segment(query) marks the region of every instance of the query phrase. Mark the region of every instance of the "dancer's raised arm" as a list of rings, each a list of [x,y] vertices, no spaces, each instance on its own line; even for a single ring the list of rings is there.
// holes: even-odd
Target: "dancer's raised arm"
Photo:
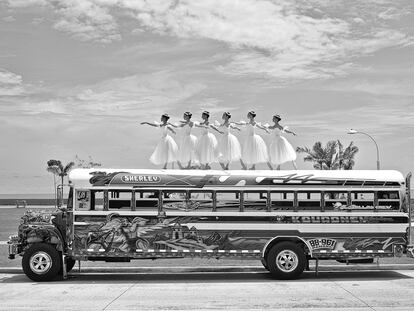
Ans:
[[[242,131],[240,130],[242,129],[234,125],[237,123],[231,122],[229,126],[231,129],[234,129],[238,131]]]
[[[297,134],[291,130],[286,126],[284,127],[282,127],[283,132],[291,134],[295,136],[297,136]]]
[[[142,125],[149,125],[155,127],[159,127],[160,125],[160,123],[156,122],[148,122],[145,121],[140,123]]]
[[[268,128],[268,127],[265,126],[260,124],[261,123],[256,123],[257,128],[264,130],[265,132],[269,134],[270,132]]]
[[[166,129],[170,131],[174,134],[176,134],[176,132],[171,126],[167,125],[166,127],[168,128]]]
[[[247,122],[243,120],[242,120],[238,122],[231,122],[236,125],[243,126],[247,125]]]
[[[214,125],[212,124],[211,123],[210,128],[211,128],[218,132],[218,133],[223,134],[224,134],[224,132],[218,129],[219,128]]]

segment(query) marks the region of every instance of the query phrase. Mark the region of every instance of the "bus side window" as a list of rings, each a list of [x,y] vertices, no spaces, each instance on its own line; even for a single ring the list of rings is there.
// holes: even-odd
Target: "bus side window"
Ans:
[[[165,190],[163,192],[163,209],[166,210],[188,210],[189,207],[188,204],[187,192],[185,191],[179,190],[175,191]]]
[[[132,195],[131,191],[110,191],[109,194],[109,207],[108,205],[109,210],[118,210],[122,209],[125,210],[130,210],[131,208],[131,203]]]
[[[278,192],[271,192],[271,210],[289,210],[293,211],[294,209],[294,193],[292,190],[291,192],[287,191],[282,191]]]
[[[352,203],[351,208],[354,210],[372,210],[374,209],[375,201],[375,196],[374,192],[362,191],[353,191],[351,194],[351,199]]]
[[[378,194],[378,204],[377,209],[382,210],[399,210],[401,204],[398,191],[379,191]]]
[[[298,192],[297,196],[298,200],[298,210],[305,210],[320,211],[321,209],[321,199],[322,197],[320,192]]]
[[[157,210],[159,201],[159,191],[139,191],[137,190],[135,194],[136,203],[136,210],[146,210],[144,211],[153,210]]]
[[[348,193],[346,192],[332,191],[325,191],[324,194],[325,207],[325,211],[340,211],[347,210],[349,209],[348,204]]]
[[[104,191],[91,191],[91,210],[96,210],[100,211],[104,210]]]
[[[222,212],[231,211],[239,211],[240,209],[240,197],[239,192],[233,191],[226,191],[228,192],[221,191],[217,191],[216,194],[216,211]]]
[[[253,211],[258,210],[263,211],[267,211],[267,193],[265,192],[245,192],[243,193],[244,197],[243,203],[244,207],[244,211]]]
[[[208,192],[204,191],[205,192],[197,191],[190,191],[189,195],[189,199],[187,202],[187,210],[192,211],[198,211],[202,212],[207,211],[211,211],[213,207],[213,199],[212,192]]]

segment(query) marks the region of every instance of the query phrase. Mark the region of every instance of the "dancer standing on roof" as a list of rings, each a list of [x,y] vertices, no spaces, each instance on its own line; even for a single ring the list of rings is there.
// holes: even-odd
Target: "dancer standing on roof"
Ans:
[[[297,156],[295,150],[285,137],[281,136],[282,133],[288,133],[297,136],[294,132],[288,129],[288,127],[284,127],[280,125],[281,117],[278,115],[274,115],[272,121],[275,123],[267,128],[273,132],[271,143],[269,147],[269,159],[272,165],[277,166],[278,171],[280,169],[280,165],[286,162],[291,162],[296,170],[297,168],[295,161]]]
[[[156,121],[152,123],[148,122],[141,122],[141,125],[149,125],[154,127],[158,127],[161,131],[161,138],[156,147],[149,160],[154,164],[159,165],[163,164],[163,169],[166,169],[168,164],[173,164],[177,159],[178,146],[173,138],[169,135],[169,131],[175,134],[175,132],[168,121],[170,117],[168,114],[163,114],[161,117],[161,123],[156,122]]]
[[[219,139],[219,151],[221,154],[219,158],[220,165],[224,170],[228,170],[231,162],[236,161],[240,161],[241,157],[241,147],[239,141],[236,136],[231,133],[231,130],[234,129],[240,131],[240,128],[236,127],[233,123],[229,121],[231,117],[230,112],[224,112],[222,116],[223,123],[218,125],[219,129],[221,129],[224,133]]]
[[[268,153],[266,144],[261,136],[256,133],[256,128],[266,131],[268,134],[268,130],[263,126],[255,121],[256,113],[253,111],[249,111],[246,117],[250,120],[247,122],[243,121],[237,122],[234,124],[246,126],[247,131],[247,135],[245,139],[242,148],[241,166],[246,170],[249,166],[253,171],[258,163],[268,163]]]
[[[209,119],[210,114],[208,111],[204,111],[202,114],[203,121],[195,126],[203,128],[202,134],[198,140],[196,148],[198,158],[200,162],[202,169],[211,169],[210,164],[216,162],[217,162],[218,158],[220,154],[218,148],[218,143],[215,135],[210,132],[210,129],[212,129],[222,134],[224,134],[215,126],[210,124]]]
[[[197,141],[197,137],[190,133],[195,125],[195,122],[191,121],[192,116],[192,112],[185,112],[183,115],[183,120],[180,125],[174,127],[181,127],[184,131],[179,150],[178,155],[178,164],[181,169],[186,168],[186,169],[190,168],[197,163],[196,149]]]

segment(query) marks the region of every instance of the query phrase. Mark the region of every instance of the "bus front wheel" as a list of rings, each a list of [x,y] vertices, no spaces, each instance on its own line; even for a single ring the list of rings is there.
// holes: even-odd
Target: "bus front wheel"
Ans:
[[[273,276],[278,279],[294,279],[300,276],[304,270],[306,266],[306,257],[303,249],[297,244],[290,242],[280,242],[272,247],[269,251],[267,255],[267,260],[268,269]]]
[[[46,281],[51,281],[57,277],[61,268],[61,260],[60,255],[56,248],[49,244],[41,243],[36,243],[29,247],[25,252],[22,259],[22,267],[24,272],[31,280],[39,282]]]

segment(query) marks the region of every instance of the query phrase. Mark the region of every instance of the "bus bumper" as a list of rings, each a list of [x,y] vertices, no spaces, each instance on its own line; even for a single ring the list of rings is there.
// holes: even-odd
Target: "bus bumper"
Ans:
[[[18,236],[10,236],[8,242],[7,241],[9,254],[8,257],[10,259],[15,259],[16,254],[19,254],[19,248],[20,244],[18,240]]]

